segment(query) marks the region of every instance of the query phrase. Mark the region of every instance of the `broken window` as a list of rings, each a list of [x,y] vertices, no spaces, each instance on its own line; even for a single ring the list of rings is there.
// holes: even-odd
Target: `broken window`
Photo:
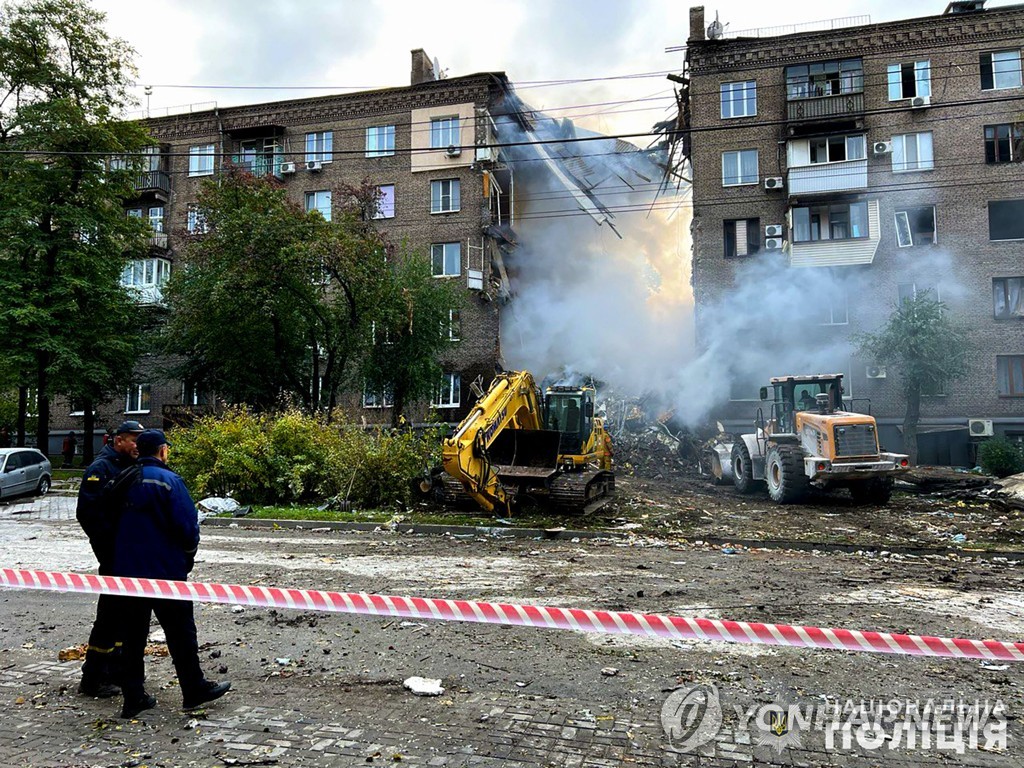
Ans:
[[[932,132],[917,133],[893,136],[892,168],[893,172],[921,171],[934,169],[933,146],[933,137]]]
[[[993,278],[993,291],[994,315],[996,319],[1024,319],[1024,277],[1014,277],[1010,278]]]
[[[723,152],[722,157],[723,179],[723,186],[731,186],[758,183],[758,150],[753,149]]]
[[[395,125],[389,125],[387,126],[375,126],[366,128],[365,153],[365,157],[378,157],[394,155],[395,151]]]
[[[934,206],[896,209],[895,217],[897,245],[902,248],[926,244],[934,244],[936,239],[935,210]]]
[[[999,201],[990,201],[988,205],[990,240],[994,241],[1005,240],[1019,240],[1024,239],[1024,200],[1001,200]]]
[[[456,241],[451,243],[436,243],[431,245],[431,257],[432,275],[436,277],[444,277],[457,276],[461,274],[461,243]]]
[[[1024,161],[1024,123],[1014,123],[985,126],[984,130],[985,142],[985,159],[988,164]]]
[[[720,88],[721,92],[721,115],[723,119],[755,116],[757,112],[756,95],[756,81],[722,83]]]
[[[457,178],[431,181],[431,213],[441,213],[456,212],[460,210],[460,183]]]
[[[867,202],[856,202],[810,207],[798,207],[792,209],[792,215],[794,242],[806,242],[824,240],[842,240],[869,237]]]
[[[1017,49],[982,53],[980,58],[981,90],[992,90],[1021,87],[1022,83],[1021,50]]]
[[[863,73],[862,60],[859,58],[849,59],[786,67],[787,95],[789,101],[818,97],[863,92]]]
[[[809,163],[814,164],[836,162],[840,162],[848,160],[861,160],[866,158],[866,144],[864,135],[853,135],[849,136],[834,136],[809,139]]]
[[[1003,396],[1024,397],[1024,355],[1008,355],[1004,356],[997,356],[997,379],[998,395]]]
[[[930,61],[907,62],[888,65],[888,97],[890,101],[919,97],[930,97],[931,93],[930,82]]]
[[[441,408],[456,408],[460,405],[461,399],[461,376],[457,373],[445,373],[442,376],[437,397],[433,403],[434,407]]]
[[[727,258],[757,254],[761,249],[760,219],[754,218],[752,219],[724,220],[724,256]]]
[[[196,234],[205,234],[208,230],[207,220],[205,215],[196,205],[189,205],[187,212],[186,228],[189,233]]]

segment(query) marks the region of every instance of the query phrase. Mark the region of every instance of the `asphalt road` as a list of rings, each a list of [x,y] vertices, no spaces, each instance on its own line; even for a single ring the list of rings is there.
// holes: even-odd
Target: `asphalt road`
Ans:
[[[198,715],[182,712],[169,658],[148,657],[149,690],[160,700],[157,708],[128,723],[117,718],[120,701],[87,699],[76,694],[80,663],[58,661],[59,651],[85,641],[95,600],[87,596],[0,590],[0,766],[159,766],[412,764],[417,765],[972,765],[1024,765],[1021,713],[1024,665],[1002,664],[585,634],[553,630],[402,620],[213,605],[197,606],[202,656],[209,676],[233,680],[233,692]],[[657,539],[545,541],[406,534],[204,528],[194,580],[541,604],[1006,640],[1024,640],[1023,565],[954,557],[915,558],[750,550],[735,552]],[[1008,713],[1008,742],[981,749],[907,747],[906,737],[826,749],[825,734],[812,724],[791,723],[789,741],[770,740],[741,714],[763,704],[820,708],[824,702],[948,700],[1002,702]],[[0,563],[7,567],[89,571],[92,556],[65,503],[51,499],[0,510]],[[685,723],[666,700],[682,687],[713,686],[722,707],[722,727],[700,746],[685,744]],[[402,686],[413,675],[440,679],[446,692],[437,698],[416,697]]]

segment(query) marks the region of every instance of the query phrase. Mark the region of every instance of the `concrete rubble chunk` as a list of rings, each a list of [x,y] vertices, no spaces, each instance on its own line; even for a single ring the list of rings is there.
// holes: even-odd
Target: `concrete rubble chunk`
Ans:
[[[403,684],[405,688],[409,690],[414,694],[420,696],[440,696],[445,692],[440,679],[431,679],[418,676],[414,676],[406,679]]]

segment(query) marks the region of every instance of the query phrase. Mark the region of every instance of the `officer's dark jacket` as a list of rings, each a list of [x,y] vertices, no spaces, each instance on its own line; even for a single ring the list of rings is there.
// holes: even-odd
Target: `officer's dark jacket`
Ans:
[[[106,445],[85,471],[78,495],[76,515],[81,527],[88,537],[102,568],[113,552],[113,522],[117,514],[103,498],[103,491],[109,481],[134,461],[131,457],[117,452],[111,445]]]
[[[200,536],[196,507],[182,479],[157,458],[146,456],[137,460],[142,470],[139,479],[127,491],[116,534],[113,563],[113,574],[120,576],[185,580],[192,567]]]

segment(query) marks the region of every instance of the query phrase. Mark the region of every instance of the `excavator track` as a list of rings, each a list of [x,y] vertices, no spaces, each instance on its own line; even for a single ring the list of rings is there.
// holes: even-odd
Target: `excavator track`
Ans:
[[[467,492],[460,481],[446,472],[442,472],[438,478],[435,494],[438,502],[445,506],[460,508],[475,508],[478,504]]]
[[[549,491],[551,501],[558,511],[565,514],[580,515],[588,515],[610,502],[614,495],[614,474],[606,470],[590,470],[582,472],[568,472],[560,474],[551,481]]]

